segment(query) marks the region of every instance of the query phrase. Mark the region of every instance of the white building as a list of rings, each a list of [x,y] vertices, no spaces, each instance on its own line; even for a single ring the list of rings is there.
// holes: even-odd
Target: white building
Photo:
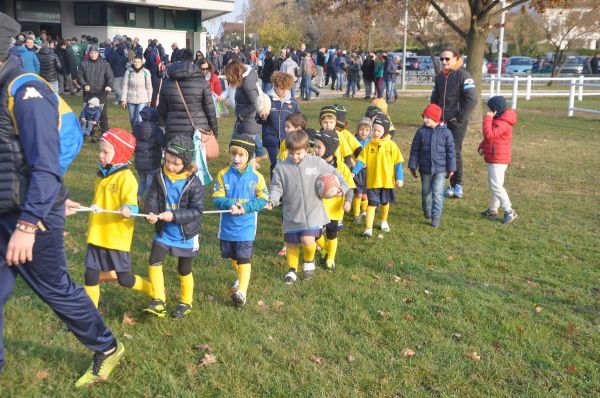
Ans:
[[[14,0],[0,0],[0,10],[20,22],[24,31],[30,30],[37,34],[43,29],[53,37],[57,35],[61,37],[80,37],[84,34],[99,38],[100,42],[119,34],[138,38],[144,47],[149,39],[158,39],[169,52],[171,43],[177,43],[180,48],[186,47],[206,52],[206,31],[203,27],[203,21],[234,11],[234,0],[132,0],[100,1],[82,0],[78,1]]]

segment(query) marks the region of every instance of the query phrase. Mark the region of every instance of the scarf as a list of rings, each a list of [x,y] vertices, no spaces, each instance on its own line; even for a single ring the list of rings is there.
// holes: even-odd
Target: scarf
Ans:
[[[163,166],[163,172],[166,177],[172,182],[181,180],[186,179],[190,176],[188,174],[185,170],[178,174],[173,173],[169,172],[165,166]]]

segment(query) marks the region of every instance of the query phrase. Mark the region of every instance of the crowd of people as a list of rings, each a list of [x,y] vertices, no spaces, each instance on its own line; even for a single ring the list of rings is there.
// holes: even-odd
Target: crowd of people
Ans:
[[[2,153],[12,154],[4,173],[26,183],[24,193],[8,183],[0,196],[0,329],[2,325],[2,311],[18,273],[46,301],[84,345],[95,351],[92,365],[76,384],[83,387],[106,379],[125,351],[104,323],[97,310],[103,274],[112,274],[121,286],[144,293],[150,299],[143,312],[160,317],[185,318],[192,310],[194,291],[193,260],[198,254],[206,182],[198,176],[204,136],[219,134],[216,104],[229,100],[234,109],[235,123],[228,146],[229,165],[217,173],[212,185],[212,203],[221,213],[218,238],[222,257],[229,260],[238,275],[232,286],[232,301],[242,307],[247,301],[259,211],[281,207],[283,249],[288,267],[282,281],[287,284],[314,277],[319,262],[328,271],[334,272],[345,213],[352,213],[352,220],[364,226],[363,237],[372,238],[378,208],[381,232],[390,233],[389,210],[404,182],[404,158],[393,138],[396,128],[390,119],[388,105],[395,101],[395,61],[384,54],[346,54],[342,51],[319,49],[315,63],[304,47],[282,50],[277,59],[268,47],[260,64],[261,53],[234,48],[221,55],[213,49],[208,57],[173,44],[170,58],[155,39],[144,50],[136,40],[121,35],[99,47],[95,38],[60,40],[58,47],[46,38],[19,33],[19,24],[0,12],[0,83],[5,87],[26,71],[41,74],[15,91],[14,118],[0,119]],[[423,121],[412,142],[408,166],[411,175],[422,178],[422,213],[433,228],[441,227],[443,197],[463,197],[461,151],[469,116],[477,101],[472,77],[461,67],[462,58],[457,50],[448,47],[440,55],[443,67],[435,82],[430,104],[415,118]],[[65,215],[84,209],[67,198],[58,164],[61,153],[58,130],[59,94],[84,92],[84,108],[80,114],[84,135],[99,129],[99,162],[88,230],[83,289],[67,275],[63,236]],[[504,212],[503,223],[510,223],[517,217],[504,186],[504,174],[511,160],[512,130],[517,118],[501,96],[490,98],[479,151],[487,161],[491,198],[483,216],[497,219],[500,206]],[[299,82],[301,99],[309,100],[322,83],[340,91],[347,80],[346,96],[356,96],[361,70],[367,98],[372,99],[356,127],[350,124],[343,104],[326,104],[314,120],[303,114],[294,93]],[[133,274],[130,253],[136,215],[155,225],[147,276]],[[173,307],[168,301],[164,287],[163,264],[166,254],[177,257],[181,297]],[[112,91],[117,102],[128,109],[132,131],[110,127],[106,104]],[[314,188],[328,177],[335,193],[326,197]],[[266,156],[270,160],[269,179],[265,179],[256,166]],[[222,73],[227,81],[226,90],[218,76]],[[0,344],[0,370],[3,364],[3,348]],[[444,180],[450,178],[451,183],[444,193]]]

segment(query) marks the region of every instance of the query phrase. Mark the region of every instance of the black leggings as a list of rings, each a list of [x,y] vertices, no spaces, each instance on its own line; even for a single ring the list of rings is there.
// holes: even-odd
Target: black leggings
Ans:
[[[153,244],[151,251],[149,262],[151,266],[159,266],[163,264],[164,259],[166,255],[170,249],[158,244]],[[178,273],[182,276],[189,275],[192,271],[192,267],[193,257],[178,257]]]
[[[129,272],[117,272],[117,276],[118,282],[121,286],[129,288],[133,287],[135,283],[135,277],[132,273],[128,271]],[[99,284],[100,271],[90,268],[86,268],[85,275],[84,277],[86,286],[94,286]]]

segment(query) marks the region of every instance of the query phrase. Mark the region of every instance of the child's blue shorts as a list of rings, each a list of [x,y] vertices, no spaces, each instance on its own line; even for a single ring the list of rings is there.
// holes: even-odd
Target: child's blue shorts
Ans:
[[[94,270],[108,272],[108,271],[125,272],[131,272],[131,257],[129,252],[105,248],[91,244],[88,244],[85,260],[85,265],[86,267]]]
[[[311,236],[317,238],[319,237],[321,232],[320,228],[316,229],[306,230],[299,231],[289,232],[284,232],[284,242],[294,244],[300,244],[302,236]]]
[[[253,253],[253,241],[230,241],[220,240],[220,247],[222,259],[223,258],[236,260],[239,264],[249,263]]]
[[[396,203],[396,196],[395,189],[391,188],[378,188],[376,189],[367,189],[367,193],[368,203],[369,206],[377,206],[380,204]]]

